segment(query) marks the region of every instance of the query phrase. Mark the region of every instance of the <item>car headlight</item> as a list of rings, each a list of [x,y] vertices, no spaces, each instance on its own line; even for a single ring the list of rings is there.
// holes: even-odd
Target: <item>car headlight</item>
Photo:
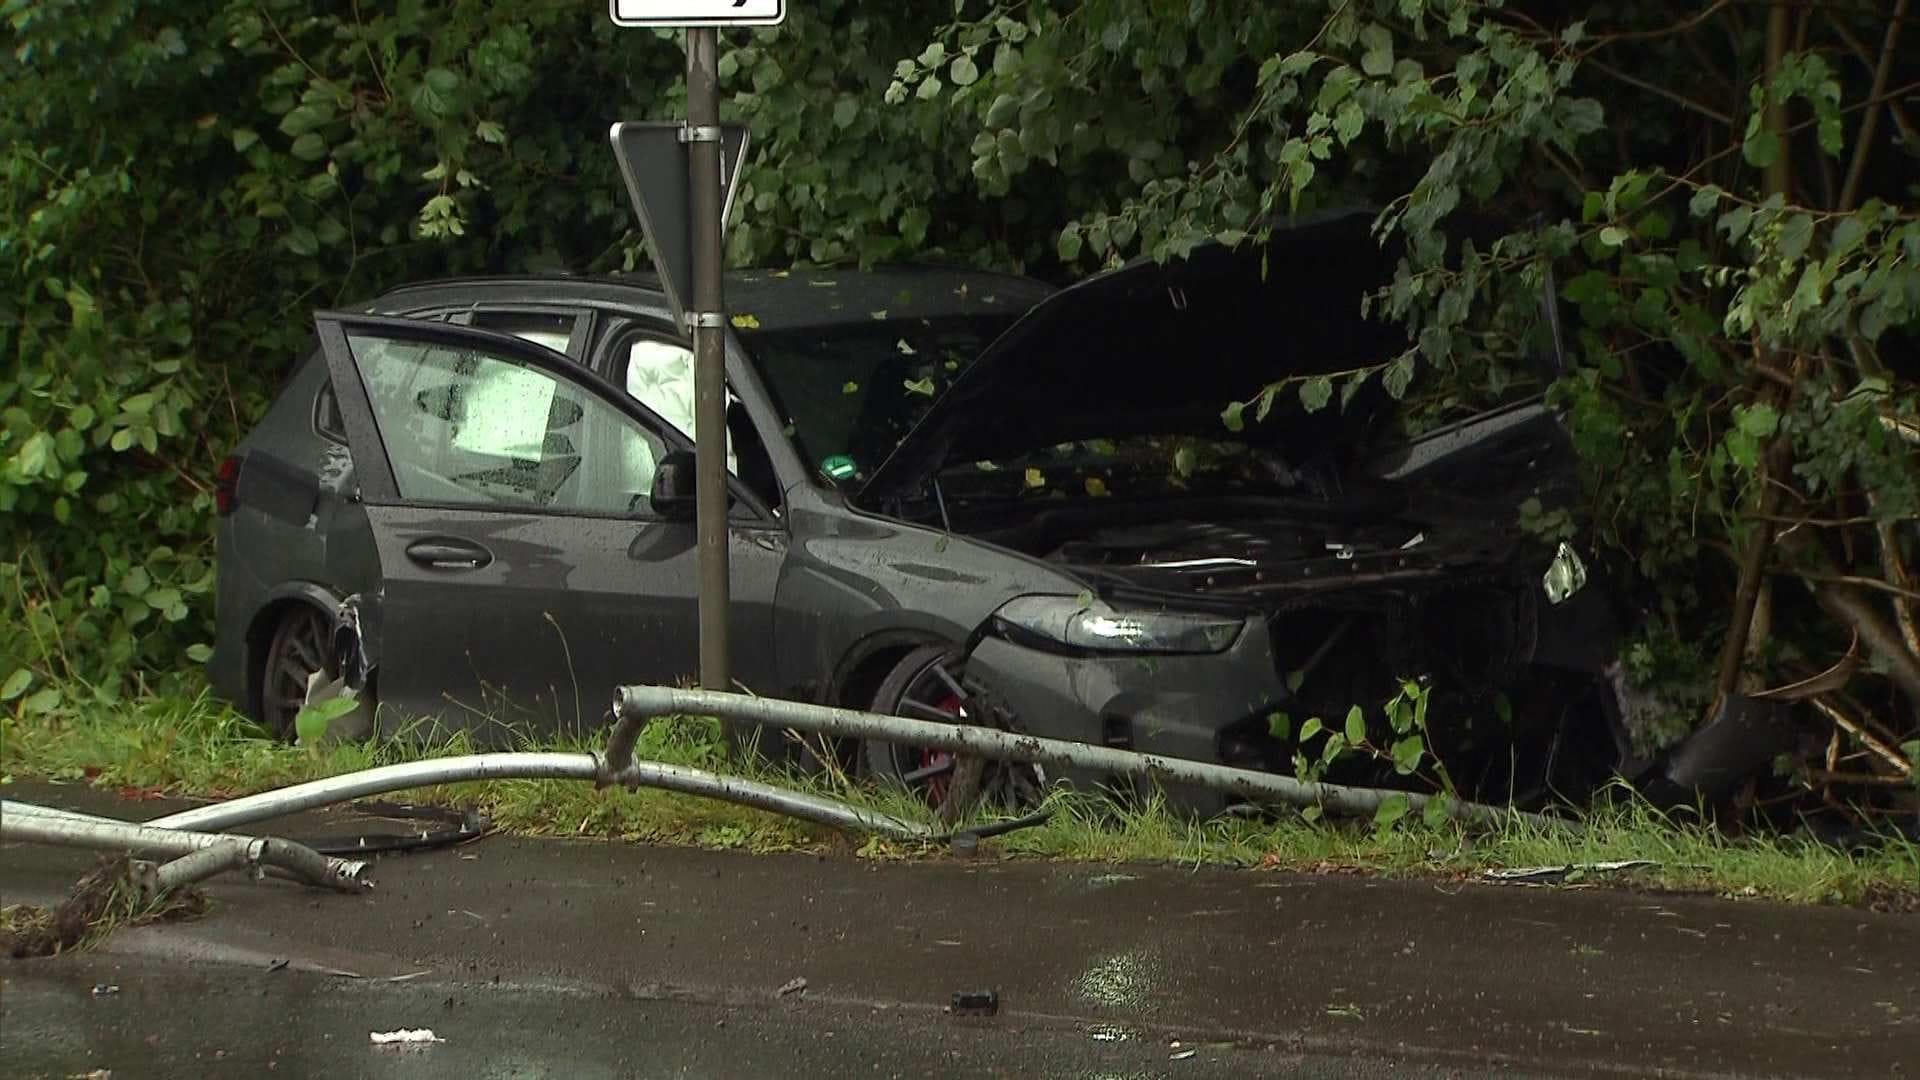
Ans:
[[[1242,619],[1188,612],[1119,610],[1098,599],[1055,596],[1030,596],[1013,599],[999,610],[994,618],[1008,627],[1072,649],[1101,652],[1158,653],[1216,653],[1230,648],[1243,628]]]

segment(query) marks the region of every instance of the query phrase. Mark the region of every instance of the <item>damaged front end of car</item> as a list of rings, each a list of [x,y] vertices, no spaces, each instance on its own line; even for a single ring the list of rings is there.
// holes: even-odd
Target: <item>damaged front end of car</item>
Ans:
[[[1614,614],[1576,548],[1524,528],[1521,507],[1560,508],[1577,490],[1571,451],[1557,414],[1537,395],[1406,439],[1392,435],[1395,402],[1376,385],[1359,386],[1336,407],[1222,418],[1221,407],[1279,379],[1308,378],[1389,358],[1405,345],[1391,327],[1362,317],[1359,298],[1391,275],[1391,260],[1367,234],[1367,215],[1332,215],[1281,234],[1266,252],[1205,248],[1183,264],[1138,263],[1066,290],[1037,307],[959,379],[860,493],[863,503],[1052,564],[1086,586],[1077,594],[1020,596],[1000,609],[970,641],[965,673],[1004,703],[1003,714],[1033,734],[1356,784],[1449,787],[1467,797],[1528,807],[1584,797],[1614,776],[1628,749],[1607,677],[1620,636]],[[1411,689],[1420,699],[1423,769],[1409,768],[1408,736],[1382,709]],[[1196,809],[1224,809],[1216,794],[1168,791]],[[1100,787],[1105,777],[1067,777]]]

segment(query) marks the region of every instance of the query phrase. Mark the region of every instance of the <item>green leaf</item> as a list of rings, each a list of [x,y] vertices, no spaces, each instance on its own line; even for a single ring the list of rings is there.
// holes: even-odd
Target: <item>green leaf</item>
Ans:
[[[1754,216],[1753,208],[1745,206],[1738,206],[1722,215],[1718,220],[1717,226],[1726,233],[1730,242],[1737,243],[1746,235]]]
[[[1323,721],[1318,717],[1312,717],[1301,726],[1299,734],[1299,741],[1303,743],[1323,730]]]
[[[1735,422],[1740,431],[1756,438],[1770,438],[1778,429],[1779,416],[1774,407],[1764,401],[1750,406],[1739,406],[1734,409]]]
[[[1374,817],[1375,826],[1383,830],[1390,829],[1409,814],[1411,810],[1410,798],[1404,793],[1395,793],[1382,800],[1376,810]]]
[[[1371,23],[1360,30],[1359,41],[1363,49],[1361,68],[1366,75],[1378,78],[1391,73],[1394,63],[1394,44],[1391,32],[1381,25]]]
[[[1763,169],[1769,166],[1778,158],[1780,151],[1780,140],[1778,135],[1771,131],[1760,131],[1747,138],[1742,145],[1742,155],[1751,167]]]
[[[1350,144],[1364,127],[1365,114],[1360,105],[1352,101],[1342,102],[1335,112],[1333,119],[1333,128],[1342,145]]]
[[[12,673],[0,687],[0,702],[11,701],[21,696],[32,684],[34,677],[32,671],[26,668],[20,668]]]
[[[1367,741],[1367,727],[1363,711],[1359,706],[1355,705],[1351,707],[1346,717],[1344,726],[1346,743],[1357,747]]]
[[[1414,372],[1415,356],[1410,352],[1395,359],[1385,370],[1382,377],[1382,383],[1391,398],[1397,401],[1403,399],[1411,383]]]
[[[25,698],[20,705],[21,715],[30,716],[43,715],[57,708],[61,703],[63,695],[59,687],[46,687]]]
[[[297,137],[316,130],[332,119],[333,113],[332,107],[315,102],[302,105],[287,113],[279,125],[279,130],[290,137]]]
[[[1057,253],[1060,260],[1065,263],[1071,263],[1077,260],[1082,250],[1083,244],[1082,226],[1074,221],[1065,226],[1060,232],[1057,243]]]
[[[756,316],[750,313],[739,313],[731,316],[729,321],[736,329],[758,329],[761,325]]]
[[[259,136],[252,129],[240,128],[232,131],[232,148],[237,152],[243,153],[259,142]]]
[[[1318,411],[1326,407],[1331,399],[1333,391],[1331,380],[1328,376],[1320,375],[1302,380],[1299,387],[1299,395],[1303,406],[1309,413]]]
[[[21,476],[29,478],[39,476],[44,472],[52,454],[54,442],[51,436],[45,431],[39,431],[28,437],[15,457]]]
[[[1742,469],[1751,472],[1758,468],[1760,449],[1758,440],[1748,432],[1737,428],[1727,433],[1722,443],[1730,460]]]
[[[1452,801],[1446,797],[1437,795],[1429,798],[1422,811],[1423,822],[1429,829],[1436,829],[1446,824],[1451,817],[1452,809]]]
[[[212,659],[213,653],[212,647],[203,643],[197,643],[188,647],[185,653],[188,660],[194,663],[205,663]]]
[[[1619,247],[1625,244],[1632,234],[1626,229],[1618,226],[1609,226],[1602,229],[1599,234],[1600,243],[1608,247]]]
[[[980,73],[975,62],[970,56],[962,55],[954,60],[949,69],[949,78],[954,85],[962,87],[970,86],[979,80]]]
[[[1780,237],[1780,254],[1782,259],[1789,263],[1798,262],[1809,247],[1813,234],[1813,222],[1811,216],[1804,214],[1794,214],[1782,225]]]
[[[1707,185],[1698,190],[1689,201],[1689,212],[1692,217],[1701,218],[1712,212],[1718,205],[1724,192],[1715,185]]]
[[[300,224],[289,231],[285,241],[288,251],[297,256],[311,256],[318,252],[318,239],[313,230]]]
[[[843,97],[835,105],[833,115],[833,122],[836,128],[843,130],[852,126],[859,114],[859,104],[857,99],[852,97]]]
[[[1286,740],[1290,738],[1292,733],[1292,721],[1289,713],[1277,711],[1270,714],[1268,718],[1268,733],[1273,739]]]
[[[985,114],[984,122],[988,128],[1004,129],[1014,121],[1019,111],[1018,101],[1010,94],[1003,93],[996,97]]]
[[[295,139],[290,148],[290,153],[299,160],[309,162],[316,161],[327,155],[327,147],[323,138],[315,132],[308,132]]]
[[[1245,408],[1245,402],[1233,402],[1226,406],[1221,415],[1222,422],[1227,429],[1232,432],[1240,432],[1246,427],[1243,415]]]
[[[1416,770],[1425,753],[1424,739],[1418,735],[1410,735],[1395,741],[1390,752],[1397,773],[1401,775],[1409,775]]]
[[[1331,732],[1322,747],[1321,759],[1323,764],[1330,764],[1348,750],[1348,744],[1344,735],[1339,732]]]
[[[297,713],[295,719],[295,729],[298,741],[304,745],[310,745],[322,738],[333,722],[353,712],[360,704],[355,698],[342,696],[303,706]]]
[[[1301,811],[1301,818],[1305,821],[1311,824],[1320,821],[1324,814],[1323,809],[1317,805],[1313,805],[1305,808]]]
[[[1845,257],[1858,247],[1868,231],[1868,225],[1857,215],[1849,215],[1841,220],[1836,226],[1828,245],[1828,252],[1830,256],[1838,258]]]

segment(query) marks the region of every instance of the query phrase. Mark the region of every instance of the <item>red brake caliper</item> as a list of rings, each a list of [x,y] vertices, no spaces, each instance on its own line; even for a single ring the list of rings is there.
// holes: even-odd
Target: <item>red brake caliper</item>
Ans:
[[[929,803],[936,807],[945,800],[951,776],[951,772],[929,777],[927,781],[927,798]],[[946,766],[952,762],[952,756],[949,752],[922,748],[919,752],[918,768],[925,769]],[[950,693],[936,707],[940,710],[958,716],[963,703],[959,697]]]

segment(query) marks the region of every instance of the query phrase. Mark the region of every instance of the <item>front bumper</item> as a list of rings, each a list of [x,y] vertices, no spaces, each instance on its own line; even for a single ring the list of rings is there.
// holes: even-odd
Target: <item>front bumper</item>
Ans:
[[[983,637],[970,655],[967,674],[984,684],[1030,734],[1198,761],[1259,766],[1228,752],[1230,731],[1255,726],[1264,732],[1268,715],[1287,708],[1292,697],[1276,665],[1266,620],[1251,616],[1233,647],[1215,654],[1130,656],[1067,654],[1042,650],[994,636]],[[1205,815],[1224,810],[1230,798],[1211,790],[1168,784],[1163,793],[1181,809]],[[1111,786],[1107,777],[1090,773],[1070,772],[1048,776],[1083,789]]]
[[[970,655],[967,671],[1011,712],[1016,727],[1032,734],[1189,760],[1292,774],[1295,744],[1269,734],[1271,717],[1286,712],[1296,723],[1314,715],[1342,716],[1350,705],[1377,706],[1403,676],[1424,675],[1444,701],[1484,704],[1511,691],[1523,699],[1495,729],[1490,711],[1456,709],[1446,733],[1446,752],[1468,755],[1492,753],[1510,770],[1514,754],[1533,754],[1542,739],[1553,741],[1570,721],[1567,708],[1599,680],[1615,653],[1618,634],[1603,596],[1589,587],[1555,606],[1537,598],[1532,575],[1456,580],[1415,598],[1391,592],[1330,598],[1326,608],[1249,615],[1233,646],[1214,654],[1128,656],[1059,651],[987,631]],[[1178,807],[1202,814],[1218,813],[1232,800],[1216,792],[1168,785],[1163,793]],[[1050,777],[1084,788],[1109,787],[1109,777],[1068,773]],[[1290,689],[1305,678],[1304,699]]]

